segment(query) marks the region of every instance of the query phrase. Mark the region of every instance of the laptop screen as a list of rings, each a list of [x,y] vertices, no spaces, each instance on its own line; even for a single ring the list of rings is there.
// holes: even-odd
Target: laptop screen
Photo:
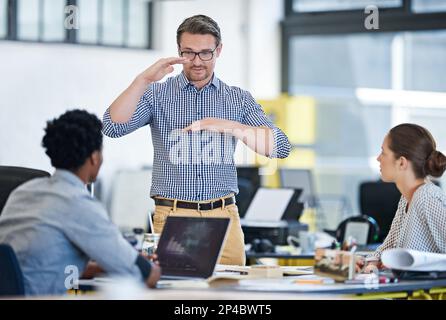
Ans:
[[[163,276],[202,278],[208,278],[212,275],[225,239],[230,219],[228,218],[204,218],[168,216],[158,244],[157,253]]]

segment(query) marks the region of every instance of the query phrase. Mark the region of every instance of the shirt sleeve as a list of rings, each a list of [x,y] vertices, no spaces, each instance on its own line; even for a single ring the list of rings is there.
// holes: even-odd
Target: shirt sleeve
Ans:
[[[287,137],[283,132],[283,131],[276,127],[263,111],[261,106],[256,102],[249,92],[245,92],[244,107],[242,124],[255,127],[267,127],[272,129],[274,141],[273,150],[269,158],[285,158],[290,154],[291,146]]]
[[[139,255],[137,251],[126,241],[117,227],[109,219],[105,210],[99,202],[88,195],[85,195],[76,201],[77,205],[70,212],[73,216],[66,218],[64,222],[64,232],[71,242],[75,245],[91,259],[96,261],[108,274],[119,275],[133,276],[142,280],[142,272],[136,263]]]
[[[401,198],[400,200],[397,211],[391,225],[389,232],[384,241],[382,245],[381,245],[371,254],[366,257],[369,259],[373,259],[380,260],[382,253],[386,250],[396,247],[396,243],[398,238],[401,231],[401,216],[405,205]]]
[[[435,245],[441,253],[446,253],[446,205],[441,197],[436,195],[428,195],[424,203],[422,211],[428,228],[430,232],[430,235],[435,243]]]
[[[142,96],[139,101],[136,109],[129,121],[125,123],[121,123],[113,122],[110,115],[110,108],[107,108],[103,116],[103,126],[102,131],[104,135],[114,138],[117,138],[128,134],[138,129],[139,128],[151,123],[153,118],[153,114],[152,110],[153,106],[153,89],[151,85],[145,92]]]

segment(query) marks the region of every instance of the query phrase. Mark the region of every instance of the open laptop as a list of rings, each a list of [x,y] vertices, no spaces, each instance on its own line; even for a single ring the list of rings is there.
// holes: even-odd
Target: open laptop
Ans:
[[[204,218],[169,216],[166,221],[156,251],[162,271],[161,279],[206,279],[212,276],[226,238],[230,220],[229,218]]]

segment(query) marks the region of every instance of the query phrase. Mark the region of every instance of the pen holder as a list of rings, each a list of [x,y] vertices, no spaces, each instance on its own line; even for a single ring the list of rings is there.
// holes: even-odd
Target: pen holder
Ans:
[[[337,282],[343,282],[346,280],[353,279],[355,275],[356,260],[356,256],[353,252],[337,250],[321,249],[317,249],[315,253],[315,263],[314,270],[315,274],[332,278]]]
[[[142,251],[146,253],[149,256],[153,255],[156,251],[158,243],[160,236],[160,234],[152,233],[145,233],[144,236],[142,244]]]

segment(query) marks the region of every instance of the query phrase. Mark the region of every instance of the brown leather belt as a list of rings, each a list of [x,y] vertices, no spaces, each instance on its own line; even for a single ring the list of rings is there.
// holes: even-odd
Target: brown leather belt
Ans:
[[[223,205],[227,206],[235,203],[235,197],[229,197],[222,200],[221,199],[211,202],[205,203],[193,202],[177,201],[176,206],[178,208],[188,209],[192,209],[200,211],[212,210],[217,208],[221,208]],[[174,207],[174,200],[164,199],[154,198],[155,205]]]

